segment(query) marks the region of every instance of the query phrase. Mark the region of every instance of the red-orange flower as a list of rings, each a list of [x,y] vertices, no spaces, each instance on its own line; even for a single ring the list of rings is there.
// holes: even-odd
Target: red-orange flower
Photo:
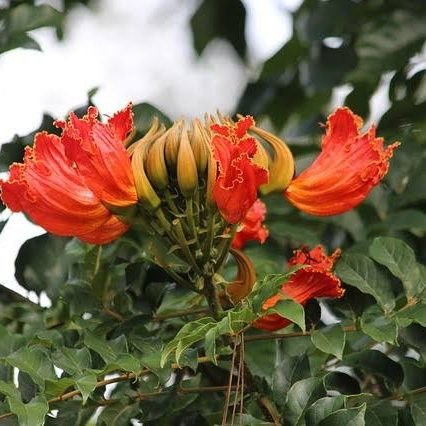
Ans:
[[[215,124],[210,127],[213,133],[212,144],[214,157],[218,165],[218,175],[213,188],[213,197],[220,212],[227,222],[234,224],[240,222],[245,216],[257,198],[258,187],[268,181],[268,171],[254,163],[253,158],[257,150],[256,140],[247,134],[248,129],[255,124],[252,117],[248,116],[240,119],[236,124],[231,123],[224,125]]]
[[[248,241],[257,241],[262,244],[265,242],[269,234],[268,229],[261,223],[265,220],[266,212],[266,205],[259,199],[257,199],[250,208],[242,221],[232,242],[232,248],[237,249],[241,249]]]
[[[400,143],[394,143],[384,149],[383,138],[377,138],[375,134],[376,130],[374,125],[365,133],[359,133],[364,121],[347,107],[337,109],[328,119],[326,126],[326,132],[322,140],[322,151],[313,164],[292,181],[284,194],[289,201],[302,211],[314,215],[331,215],[344,213],[356,206],[365,199],[372,188],[379,183],[388,171],[389,162],[394,150]]]
[[[108,204],[119,207],[133,205],[137,200],[136,190],[130,164],[130,159],[123,143],[128,135],[133,129],[132,107],[130,103],[125,109],[117,113],[104,124],[97,119],[98,113],[97,108],[90,106],[86,115],[81,119],[71,112],[68,122],[56,121],[55,125],[63,129],[62,140],[66,155],[75,165],[87,185],[99,199]]]
[[[334,263],[340,254],[340,250],[336,250],[331,256],[327,256],[320,245],[309,251],[305,248],[296,251],[294,255],[288,262],[288,266],[301,265],[306,265],[304,268],[299,270],[291,276],[290,280],[283,285],[280,292],[266,301],[262,308],[266,310],[274,306],[281,300],[290,298],[303,305],[313,298],[322,297],[339,298],[343,296],[345,290],[341,288],[341,282],[331,271]],[[273,331],[285,327],[291,323],[288,319],[284,318],[277,314],[266,315],[255,321],[254,326],[260,329]]]
[[[62,236],[75,236],[89,243],[104,244],[116,239],[128,229],[129,225],[113,214],[106,206],[128,206],[137,202],[136,194],[128,156],[120,155],[125,152],[122,142],[132,127],[132,113],[130,106],[109,120],[107,124],[101,124],[95,119],[97,112],[90,108],[87,116],[80,120],[72,113],[70,121],[78,123],[73,127],[60,123],[58,125],[65,128],[62,137],[42,132],[36,135],[33,148],[27,147],[25,151],[24,162],[11,164],[8,181],[0,181],[1,199],[14,212],[23,211],[35,222],[51,233]]]

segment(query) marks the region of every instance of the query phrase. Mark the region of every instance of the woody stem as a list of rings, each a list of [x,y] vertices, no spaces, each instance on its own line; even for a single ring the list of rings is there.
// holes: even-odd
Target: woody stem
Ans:
[[[205,275],[204,288],[204,294],[207,300],[209,308],[211,314],[215,320],[220,320],[223,312],[216,286],[213,281],[212,275]]]
[[[234,224],[229,231],[229,235],[222,243],[219,248],[219,255],[215,263],[215,271],[219,271],[226,258],[228,254],[233,240],[237,230],[238,224]]]

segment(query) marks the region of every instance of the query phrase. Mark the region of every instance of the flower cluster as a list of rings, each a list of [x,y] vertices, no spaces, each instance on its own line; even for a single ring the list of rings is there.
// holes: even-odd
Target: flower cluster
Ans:
[[[338,108],[327,120],[320,153],[312,165],[296,177],[293,157],[287,145],[273,134],[257,127],[252,116],[240,117],[235,123],[230,117],[209,116],[188,124],[181,120],[168,129],[156,119],[147,133],[137,140],[134,128],[132,106],[128,106],[103,123],[99,120],[96,108],[90,106],[85,117],[79,118],[72,112],[67,120],[54,123],[61,130],[59,136],[42,132],[36,135],[33,147],[26,147],[23,163],[12,163],[8,180],[0,182],[0,194],[4,203],[14,212],[23,211],[35,222],[53,234],[76,237],[88,243],[105,244],[117,239],[132,226],[164,242],[174,254],[189,265],[185,282],[192,282],[194,290],[203,291],[204,280],[210,280],[220,269],[230,249],[239,264],[244,262],[239,250],[249,241],[264,242],[269,234],[263,223],[267,208],[257,196],[278,192],[299,210],[314,215],[331,215],[343,213],[357,206],[381,180],[387,172],[392,154],[398,143],[384,147],[382,138],[376,137],[374,126],[361,134],[362,120],[347,108]],[[290,265],[301,264],[306,266],[295,273],[278,294],[266,302],[264,308],[269,308],[283,298],[291,298],[303,304],[312,297],[341,297],[343,293],[338,279],[330,271],[338,253],[327,257],[320,247],[310,251],[302,249],[289,261]],[[288,321],[276,315],[266,315],[255,323],[256,327],[272,330],[288,325]],[[250,274],[250,282],[231,289],[234,294],[231,298],[238,301],[251,287],[254,274]],[[170,265],[162,264],[175,278],[179,278]]]

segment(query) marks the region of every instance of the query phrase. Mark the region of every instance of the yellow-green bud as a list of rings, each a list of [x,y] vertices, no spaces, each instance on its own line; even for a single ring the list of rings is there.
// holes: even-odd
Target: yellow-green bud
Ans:
[[[196,161],[190,144],[187,132],[183,131],[181,135],[177,161],[177,179],[180,190],[183,195],[188,198],[192,197],[198,185],[198,177]]]
[[[147,154],[146,163],[145,161],[147,175],[155,187],[161,190],[166,188],[168,184],[168,173],[165,158],[165,150],[166,134],[163,134],[160,138],[154,141],[151,145]]]

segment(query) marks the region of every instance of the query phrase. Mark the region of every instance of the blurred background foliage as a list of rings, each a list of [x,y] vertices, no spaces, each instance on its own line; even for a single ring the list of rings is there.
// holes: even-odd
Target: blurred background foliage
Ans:
[[[253,114],[257,121],[285,139],[295,155],[299,172],[319,153],[322,126],[331,110],[342,103],[378,127],[378,132],[388,143],[398,140],[402,142],[392,161],[388,176],[358,209],[338,217],[316,218],[304,215],[276,196],[267,197],[269,238],[264,246],[252,244],[245,250],[256,266],[258,277],[283,271],[291,251],[301,245],[324,244],[330,251],[340,246],[345,254],[336,269],[348,288],[342,301],[321,302],[322,311],[345,327],[355,322],[363,332],[345,333],[341,327],[331,326],[327,345],[305,335],[291,339],[256,341],[246,345],[246,360],[260,390],[275,402],[286,424],[334,425],[345,421],[352,425],[423,425],[426,417],[426,330],[425,305],[407,306],[407,291],[419,299],[425,280],[426,246],[426,68],[425,53],[426,29],[426,3],[418,0],[304,0],[293,15],[293,36],[252,75],[234,113]],[[199,425],[220,423],[224,402],[223,393],[192,392],[184,389],[227,384],[229,359],[216,366],[198,362],[197,355],[203,353],[202,347],[185,352],[185,369],[176,371],[170,385],[171,368],[159,368],[159,351],[189,319],[195,319],[193,314],[167,319],[176,312],[204,308],[198,296],[178,288],[151,260],[138,235],[130,233],[128,237],[103,249],[46,234],[26,241],[16,258],[16,279],[22,287],[39,295],[45,292],[53,304],[47,310],[0,285],[0,424],[39,425],[51,406],[56,417],[47,417],[46,425],[84,425],[90,420],[100,425],[126,425],[138,418],[145,425]],[[245,34],[246,9],[240,0],[201,0],[188,24],[192,31],[194,49],[201,55],[208,44],[217,37],[227,40],[250,70]],[[16,48],[40,49],[28,31],[45,26],[54,27],[59,41],[64,37],[63,26],[67,13],[75,4],[89,1],[64,1],[62,12],[36,1],[10,1],[0,12],[0,53]],[[46,114],[38,130],[1,146],[0,171],[6,171],[11,162],[21,160],[24,147],[32,144],[34,133],[43,129],[53,133],[52,118]],[[107,403],[104,397],[105,384],[98,382],[109,373],[120,371],[137,376],[143,366],[155,373],[140,381],[122,381],[110,392]],[[135,105],[137,131],[145,133],[153,115],[168,119],[151,104]],[[243,424],[258,425],[264,418],[253,392],[246,397]],[[318,302],[313,302],[306,307],[307,328],[325,326]],[[54,399],[75,385],[84,398],[61,402]],[[14,368],[19,368],[18,389],[11,386]],[[140,395],[159,391],[164,392],[152,399]],[[17,416],[1,419],[1,414],[11,411]],[[58,380],[53,365],[64,371]],[[93,415],[100,405],[103,409],[94,420]],[[92,104],[93,93],[88,94],[88,104]],[[376,237],[384,237],[379,248]],[[0,221],[0,232],[7,220]],[[138,244],[138,255],[132,248]]]

